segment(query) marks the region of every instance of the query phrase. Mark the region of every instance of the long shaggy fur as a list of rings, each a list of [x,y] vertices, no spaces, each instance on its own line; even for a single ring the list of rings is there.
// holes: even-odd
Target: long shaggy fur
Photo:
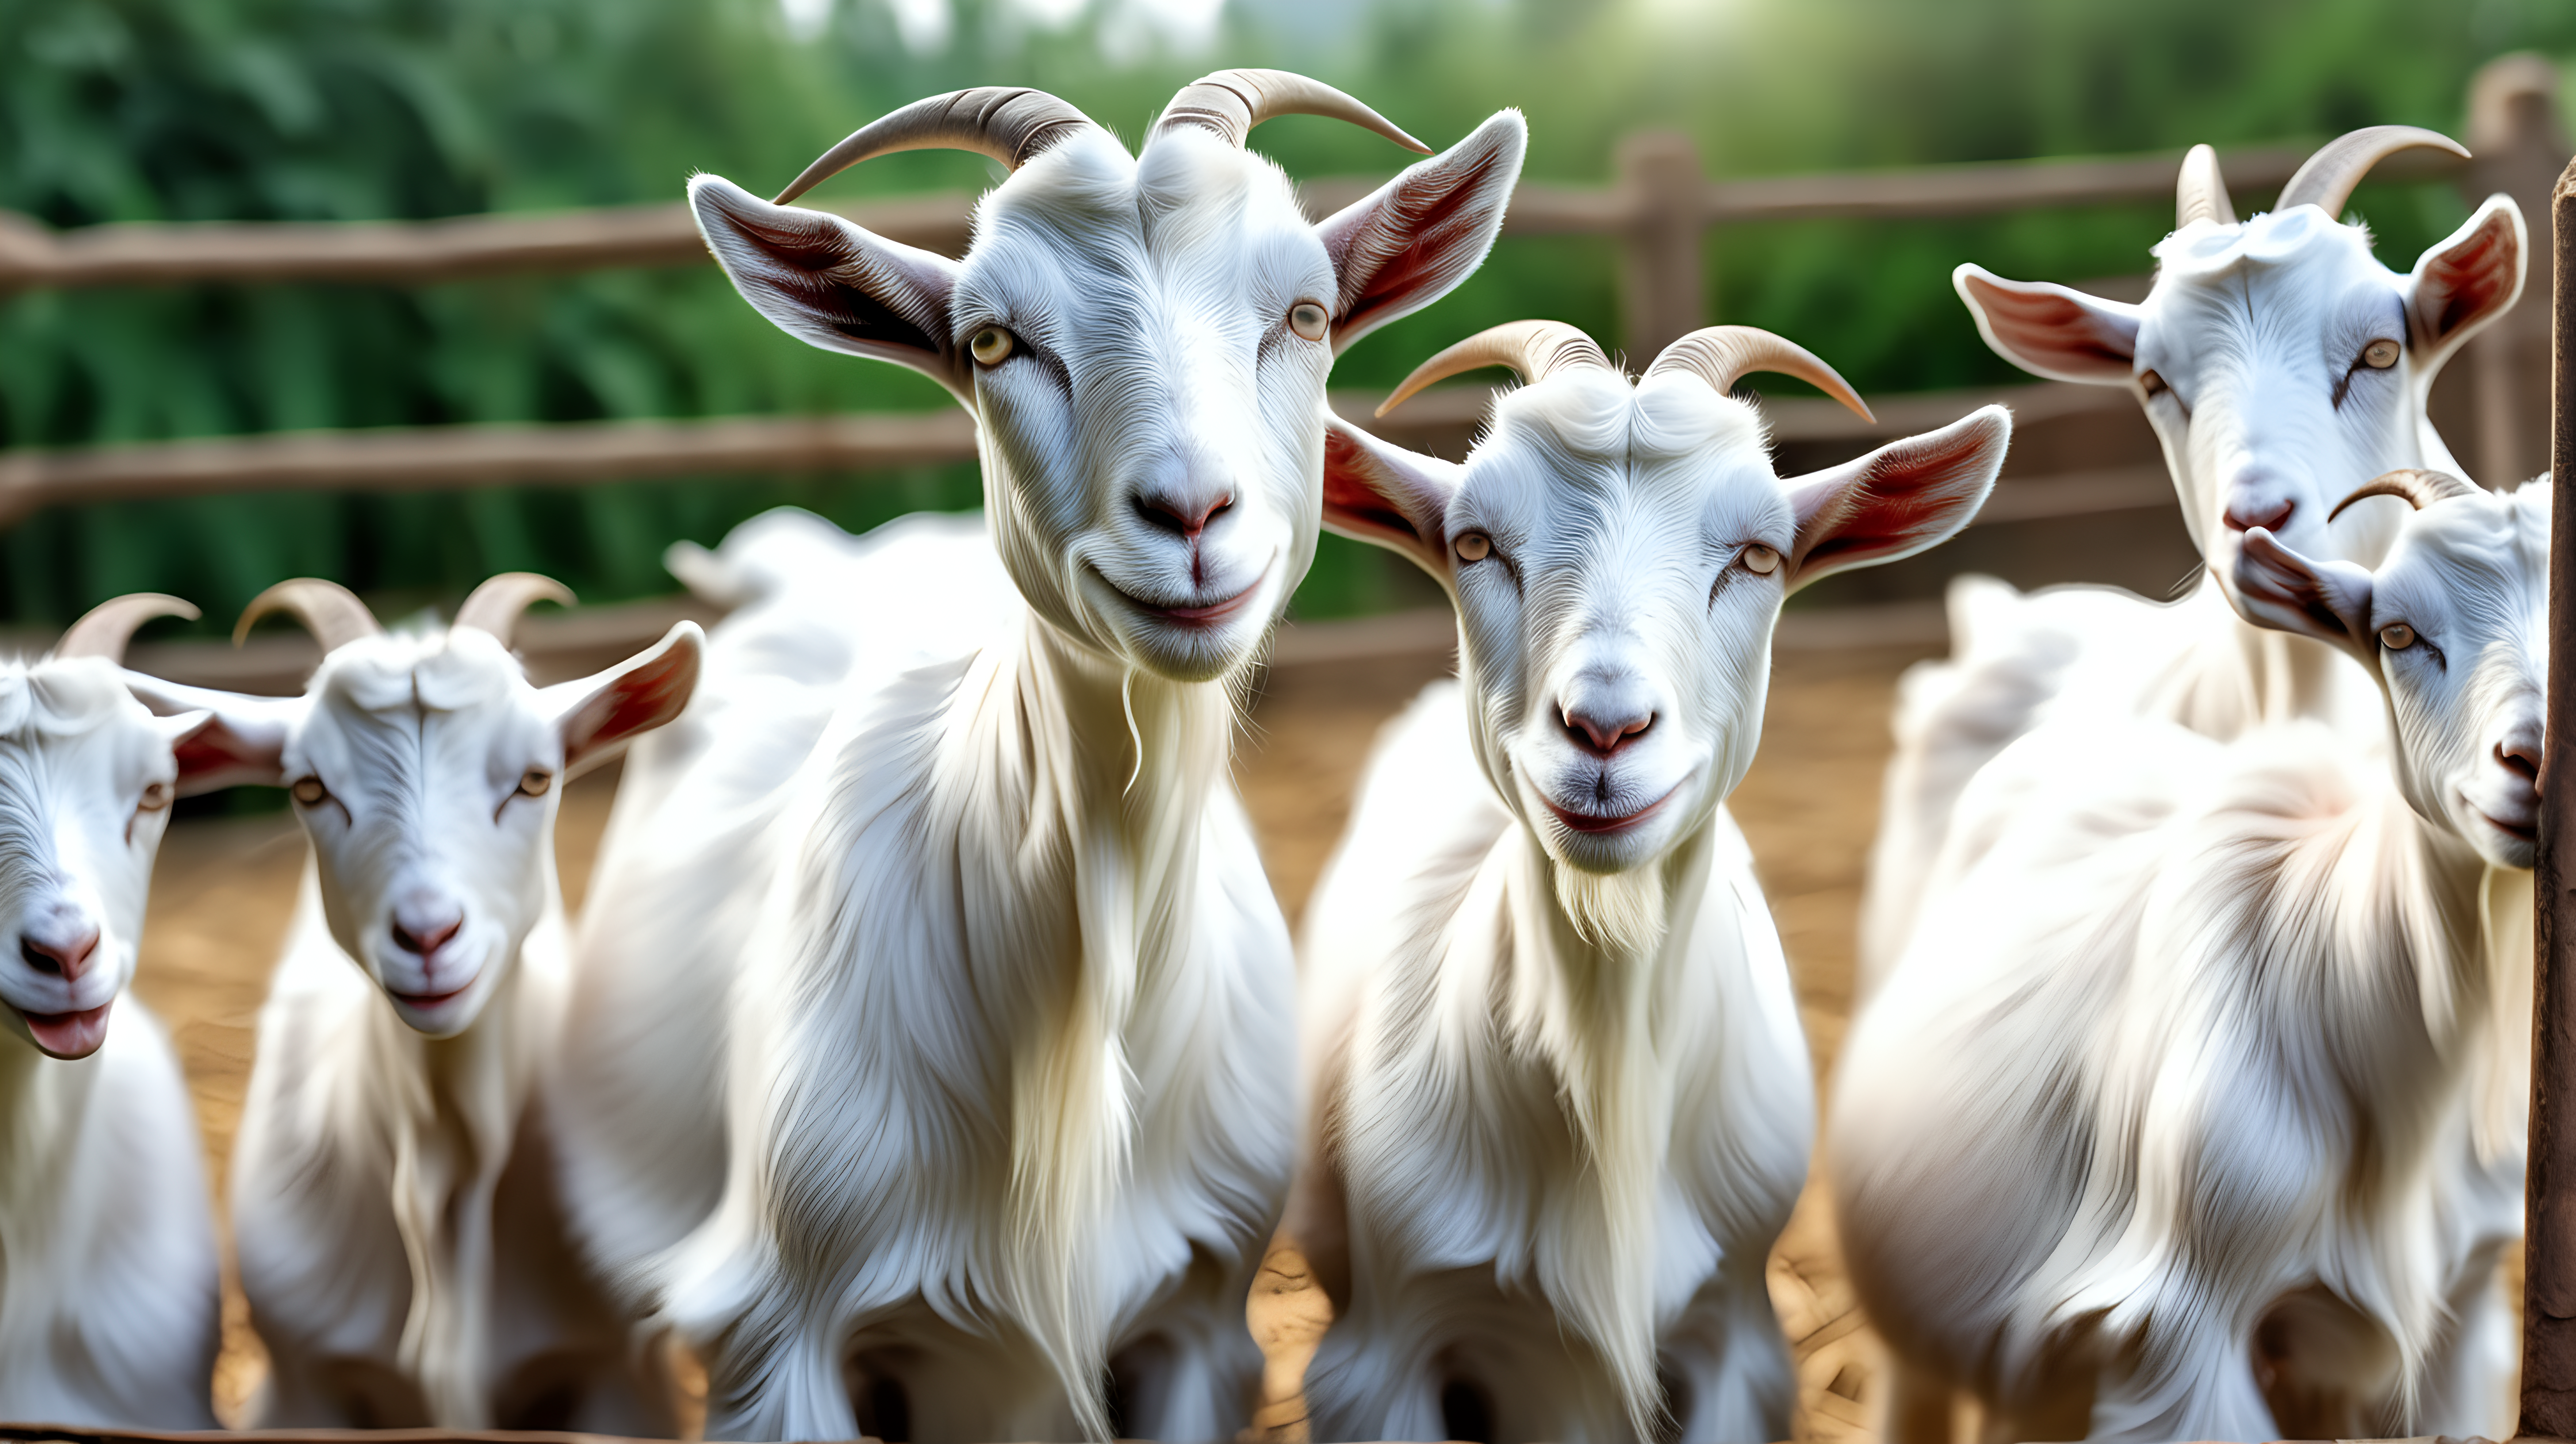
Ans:
[[[2513,1348],[2494,1273],[2499,1250],[2520,1232],[2521,1123],[2528,1050],[2529,844],[2486,820],[2534,799],[2504,759],[2537,755],[2547,488],[2444,503],[2417,523],[2376,579],[2384,604],[2357,636],[2403,617],[2421,630],[2423,651],[2384,651],[2395,756],[2312,721],[2255,726],[2225,744],[2166,721],[2050,723],[2016,740],[1964,788],[1933,893],[1900,965],[1856,1021],[1843,1054],[1828,1138],[1840,1223],[1856,1288],[1914,1384],[1974,1390],[2006,1437],[2255,1438],[2494,1432],[2510,1425]]]

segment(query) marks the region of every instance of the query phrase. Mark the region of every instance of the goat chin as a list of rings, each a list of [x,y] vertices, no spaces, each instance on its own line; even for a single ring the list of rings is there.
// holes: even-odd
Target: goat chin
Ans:
[[[1103,1373],[1118,1379],[1132,1435],[1221,1438],[1243,1424],[1259,1364],[1240,1306],[1283,1201],[1291,1157],[1290,948],[1224,765],[1236,716],[1228,685],[1134,676],[1050,628],[1009,587],[978,519],[920,517],[837,543],[838,561],[769,569],[756,554],[826,540],[803,526],[753,523],[717,551],[716,566],[782,581],[718,629],[698,707],[662,741],[638,750],[590,905],[575,1029],[558,1083],[588,1248],[634,1282],[631,1299],[697,1346],[710,1365],[710,1433],[739,1438],[852,1437],[898,1403],[915,1440],[1106,1435]],[[708,1058],[707,1032],[725,1039],[712,1075],[677,1081],[650,1037]],[[712,1198],[684,1165],[712,1155],[728,1181]]]

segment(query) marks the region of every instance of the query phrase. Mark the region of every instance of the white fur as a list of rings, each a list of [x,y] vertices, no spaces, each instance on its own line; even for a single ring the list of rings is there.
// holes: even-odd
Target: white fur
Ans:
[[[296,808],[314,848],[284,957],[263,1010],[233,1171],[233,1220],[241,1278],[272,1369],[259,1409],[265,1427],[555,1427],[628,1434],[669,1432],[667,1388],[569,1257],[553,1203],[545,1128],[526,1125],[536,1070],[559,1034],[568,967],[553,849],[560,780],[685,701],[699,642],[686,622],[654,649],[600,676],[536,689],[502,642],[473,626],[363,637],[333,649],[301,698],[273,701],[157,686],[162,705],[210,707],[235,754],[299,790]]]
[[[2546,484],[2443,501],[2406,520],[2380,569],[2300,557],[2253,530],[2240,550],[2234,589],[2271,622],[2367,657],[2385,693],[2394,756],[2311,720],[2261,725],[2225,744],[2167,720],[2052,722],[2017,739],[1965,787],[1933,896],[1899,965],[1857,1020],[1845,1046],[1828,1135],[1840,1227],[1856,1287],[1911,1386],[1976,1390],[2004,1437],[2204,1438],[2499,1433],[2510,1426],[2514,1344],[2494,1275],[2498,1250],[2519,1232],[2527,1064],[2532,842],[2546,655]],[[2342,631],[2317,624],[2283,579],[2333,600]],[[2402,651],[2372,639],[2401,620],[2422,638]]]
[[[214,1428],[208,1387],[218,1340],[216,1250],[193,1107],[168,1041],[154,1017],[122,994],[133,973],[153,858],[163,837],[177,768],[171,748],[206,719],[156,720],[127,693],[112,662],[83,658],[0,662],[0,1011],[0,1377],[0,1419],[97,1427]],[[96,937],[79,974],[26,948],[30,939],[56,945]],[[31,1023],[108,1008],[85,1026],[31,1027]],[[37,1037],[56,1049],[87,1048],[85,1057],[50,1056]]]
[[[1805,1179],[1814,1112],[1810,1067],[1780,947],[1743,840],[1722,806],[1758,744],[1773,627],[1787,592],[1829,569],[1908,555],[1966,524],[2000,465],[2009,428],[2000,407],[1813,478],[1776,478],[1757,412],[1687,372],[1656,373],[1637,386],[1598,367],[1558,373],[1499,400],[1490,433],[1458,468],[1337,429],[1336,483],[1375,499],[1327,521],[1411,553],[1450,589],[1460,612],[1463,685],[1436,685],[1388,730],[1364,780],[1350,830],[1310,904],[1303,995],[1308,1154],[1290,1227],[1336,1297],[1337,1315],[1307,1381],[1318,1439],[1463,1438],[1458,1400],[1504,1440],[1771,1440],[1788,1436],[1795,1376],[1765,1288],[1765,1259]],[[1897,533],[1876,509],[1890,492],[1915,509]]]
[[[1243,1297],[1284,1195],[1290,1155],[1289,944],[1226,771],[1235,686],[1313,555],[1327,345],[1287,328],[1299,301],[1325,306],[1338,344],[1447,290],[1482,258],[1519,162],[1521,124],[1508,113],[1338,218],[1309,227],[1275,166],[1184,126],[1131,157],[1103,132],[1084,132],[1037,156],[983,201],[968,258],[952,264],[703,178],[692,188],[703,228],[748,301],[806,340],[924,369],[977,414],[990,529],[919,519],[853,543],[789,518],[748,522],[719,552],[675,561],[693,584],[749,603],[718,630],[700,706],[629,765],[579,948],[575,1030],[553,1089],[575,1148],[564,1174],[586,1249],[709,1363],[712,1433],[732,1438],[847,1437],[903,1411],[914,1440],[1102,1436],[1112,1421],[1098,1381],[1111,1375],[1130,1433],[1223,1438],[1247,1419],[1260,1361],[1242,1324]],[[888,304],[923,328],[913,340],[851,339],[814,285]],[[797,226],[858,259],[808,286]],[[1412,236],[1412,204],[1446,194],[1457,207],[1440,235]],[[1015,337],[999,365],[966,362],[968,338],[992,325]],[[1232,607],[1199,622],[1170,610]]]
[[[2523,223],[2510,198],[2497,197],[2402,276],[2375,260],[2368,232],[2308,204],[2229,225],[2198,218],[2158,244],[2154,288],[2135,306],[2058,287],[2003,281],[1972,265],[1959,268],[1958,287],[1998,352],[2041,375],[2131,388],[2160,439],[2188,527],[2214,581],[2167,605],[2101,587],[2055,587],[2023,597],[1981,577],[1952,592],[1953,658],[1915,668],[1903,689],[1862,926],[1860,989],[1865,997],[1901,952],[1964,782],[2015,737],[2047,718],[2163,718],[2224,740],[2257,723],[2312,716],[2368,745],[2384,737],[2379,705],[2362,678],[2307,640],[2251,628],[2230,611],[2234,551],[2247,523],[2263,522],[2293,546],[2369,564],[2381,557],[2404,503],[2366,500],[2328,524],[2328,512],[2359,484],[2394,468],[2458,469],[2425,412],[2430,387],[2448,356],[2520,294]],[[2373,369],[2357,359],[2378,338],[2403,343],[2394,366]],[[2460,271],[2485,288],[2454,314]],[[2059,304],[2059,316],[2032,320],[2021,306]]]

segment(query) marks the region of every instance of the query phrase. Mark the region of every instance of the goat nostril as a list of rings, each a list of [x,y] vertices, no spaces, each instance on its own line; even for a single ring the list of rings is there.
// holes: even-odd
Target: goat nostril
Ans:
[[[2241,498],[2230,502],[2224,514],[2224,522],[2229,529],[2241,532],[2260,526],[2277,534],[2296,511],[2296,502],[2291,499],[2283,499],[2267,507],[2250,499]]]
[[[1137,514],[1150,525],[1186,538],[1196,538],[1213,518],[1230,510],[1235,498],[1228,492],[1200,506],[1159,496],[1139,496],[1134,503]]]
[[[101,934],[93,930],[66,944],[43,943],[31,937],[22,937],[19,950],[22,961],[40,973],[77,979],[87,971],[95,956]]]
[[[462,917],[429,926],[415,933],[398,920],[391,924],[391,939],[399,949],[426,958],[454,937],[461,928]]]
[[[1564,726],[1576,744],[1602,755],[1611,754],[1629,738],[1644,733],[1652,724],[1653,716],[1617,721],[1602,721],[1579,712],[1568,710],[1563,715]]]
[[[2537,792],[2540,779],[2539,750],[2528,743],[2498,743],[2493,750],[2494,759],[2503,767],[2532,784]]]

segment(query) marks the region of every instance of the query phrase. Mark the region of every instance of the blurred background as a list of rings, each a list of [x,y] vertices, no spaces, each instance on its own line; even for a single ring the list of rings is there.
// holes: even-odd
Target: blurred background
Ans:
[[[1529,114],[1529,181],[1610,187],[1625,137],[1678,131],[1712,179],[2253,144],[2308,146],[2359,125],[2405,121],[2464,136],[2471,76],[2500,53],[2576,56],[2576,7],[2559,0],[2168,0],[2149,7],[2034,0],[778,0],[0,0],[0,206],[65,234],[110,222],[406,220],[674,201],[697,170],[772,190],[843,133],[902,102],[967,84],[1034,83],[1133,139],[1180,84],[1219,65],[1292,67],[1347,89],[1438,146],[1507,103]],[[188,283],[0,291],[0,465],[38,449],[310,429],[935,410],[952,403],[907,372],[808,349],[769,328],[703,263],[413,284]],[[333,576],[394,612],[454,598],[498,569],[545,570],[594,603],[671,593],[660,551],[790,501],[857,529],[912,509],[976,505],[974,467],[961,461],[855,473],[745,474],[387,494],[272,491],[36,507],[0,529],[0,626],[50,629],[107,595],[149,587],[198,600],[215,632],[262,586],[291,574]],[[1702,256],[1704,318],[1767,326],[1816,350],[1872,396],[2026,381],[1981,345],[1947,278],[1964,257],[2017,277],[2075,281],[2142,276],[2172,211],[2159,199],[1948,219],[1759,221],[1711,229]],[[1514,236],[1455,297],[1361,342],[1337,366],[1335,387],[1384,389],[1436,348],[1496,321],[1550,315],[1624,345],[1615,238]],[[1400,563],[1329,538],[1297,615],[1344,616],[1437,600]],[[2458,178],[2367,186],[2354,201],[2397,270],[2469,213]],[[1346,124],[1291,118],[1264,127],[1255,144],[1298,176],[1385,176],[1405,157]],[[989,185],[995,169],[973,156],[922,152],[871,162],[825,187],[812,204]]]

